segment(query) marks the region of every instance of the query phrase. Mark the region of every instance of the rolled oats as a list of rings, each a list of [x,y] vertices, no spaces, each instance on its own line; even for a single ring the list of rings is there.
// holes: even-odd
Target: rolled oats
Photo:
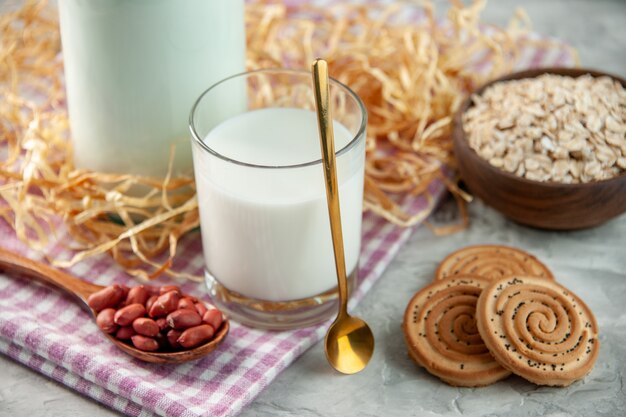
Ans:
[[[553,152],[557,149],[556,148],[554,144],[550,138],[545,135],[541,137],[540,142],[543,149],[547,151]]]
[[[540,166],[539,162],[535,159],[533,158],[529,158],[525,160],[525,168],[527,173],[529,172],[538,171],[540,167]]]
[[[552,172],[551,170],[552,178],[559,179],[564,179],[567,174],[568,176],[569,168],[569,162],[566,160],[557,160],[552,167]]]
[[[502,158],[498,157],[494,157],[489,160],[489,163],[494,166],[498,168],[502,168],[504,166],[504,162]]]
[[[495,84],[485,90],[481,96],[472,96],[473,105],[462,116],[469,145],[484,159],[497,168],[534,181],[550,181],[566,183],[588,182],[610,178],[626,172],[626,91],[620,83],[608,77],[594,77],[587,75],[576,78],[547,74],[535,78],[505,81]]]
[[[555,147],[555,149],[552,153],[552,157],[556,160],[564,159],[568,159],[569,157],[569,152],[564,147],[559,145]]]
[[[596,148],[597,152],[596,153],[597,159],[601,162],[604,167],[610,167],[614,166],[617,160],[617,156],[614,152],[609,146],[603,145],[598,145]]]
[[[619,123],[615,118],[610,115],[608,115],[605,120],[605,124],[607,129],[613,132],[617,132],[620,133],[624,131],[625,127],[623,123]]]
[[[521,161],[512,154],[507,154],[503,161],[503,166],[504,170],[511,173],[515,173],[516,172]]]

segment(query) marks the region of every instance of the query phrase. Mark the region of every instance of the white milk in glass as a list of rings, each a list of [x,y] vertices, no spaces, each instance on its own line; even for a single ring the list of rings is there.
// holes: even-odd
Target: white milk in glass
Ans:
[[[209,273],[228,289],[252,298],[272,301],[293,300],[315,296],[337,286],[323,173],[321,163],[303,167],[274,168],[248,167],[221,159],[201,149],[193,154],[200,211],[204,254]],[[208,133],[204,141],[211,149],[225,157],[248,164],[275,166],[303,164],[321,159],[316,116],[313,111],[291,108],[266,108],[240,114],[225,120]],[[356,270],[360,248],[363,184],[364,140],[354,144],[361,149],[340,154],[337,159],[340,200],[347,273]],[[335,150],[343,149],[354,137],[344,125],[334,122]]]
[[[205,88],[228,76],[245,70],[244,0],[59,0],[59,6],[68,103],[76,167],[98,171],[163,176],[167,171],[171,144],[176,144],[175,172],[191,172],[191,155],[188,136],[188,117],[194,101]]]

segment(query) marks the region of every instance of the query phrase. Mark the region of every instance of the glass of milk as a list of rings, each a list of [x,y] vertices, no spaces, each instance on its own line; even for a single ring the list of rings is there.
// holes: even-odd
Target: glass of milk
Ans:
[[[167,173],[172,148],[175,144],[174,175],[192,174],[192,161],[187,126],[189,110],[198,96],[208,86],[228,76],[245,70],[244,0],[59,0],[59,7],[66,85],[75,163],[77,167],[96,171],[162,177]]]
[[[286,329],[306,326],[328,319],[337,312],[337,285],[311,77],[309,72],[277,69],[254,71],[233,76],[214,85],[203,93],[192,108],[190,119],[193,161],[199,206],[207,285],[214,302],[233,319],[251,326],[274,329]],[[330,89],[333,106],[333,117],[341,210],[347,272],[351,283],[355,282],[360,249],[365,150],[366,111],[359,97],[345,85],[332,79]]]

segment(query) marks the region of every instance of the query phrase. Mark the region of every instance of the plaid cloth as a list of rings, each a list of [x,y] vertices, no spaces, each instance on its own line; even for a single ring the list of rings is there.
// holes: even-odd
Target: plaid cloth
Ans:
[[[271,332],[248,328],[233,322],[229,335],[216,351],[199,361],[174,366],[148,364],[127,356],[102,337],[93,320],[72,298],[38,283],[0,274],[0,352],[61,383],[114,409],[131,416],[155,415],[176,417],[209,416],[233,416],[253,400],[276,376],[299,356],[323,337],[328,324],[293,331]],[[358,284],[348,307],[353,308],[374,284],[411,233],[412,229],[400,229],[370,214],[365,214]],[[106,255],[84,261],[68,271],[74,275],[99,284],[121,283],[130,284],[130,279]],[[181,241],[178,270],[201,275],[203,264],[199,234],[193,232]],[[566,48],[549,50],[531,49],[525,51],[521,67],[572,65],[573,59]],[[41,258],[17,240],[11,228],[0,219],[0,246],[35,259]],[[410,202],[413,210],[432,210],[445,190],[438,181],[431,186],[431,200],[420,198]],[[202,294],[206,292],[203,285],[189,282],[182,286],[185,293]],[[70,255],[60,242],[52,250],[52,255]]]

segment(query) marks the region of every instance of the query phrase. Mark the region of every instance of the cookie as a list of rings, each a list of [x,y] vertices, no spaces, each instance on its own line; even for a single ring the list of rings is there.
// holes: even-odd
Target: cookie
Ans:
[[[403,325],[404,335],[410,357],[429,372],[451,385],[471,387],[488,385],[508,376],[510,372],[499,365],[488,351],[477,330],[475,316],[475,307],[482,289],[489,284],[489,279],[473,276],[456,276],[432,283],[415,294],[406,308]]]
[[[592,368],[598,356],[599,346],[597,325],[593,314],[580,298],[556,282],[536,277],[509,277],[492,281],[483,291],[477,304],[477,319],[479,333],[492,354],[505,368],[538,385],[565,386],[584,377]]]
[[[554,280],[552,273],[545,265],[532,255],[522,250],[511,247],[499,245],[477,245],[463,248],[447,256],[440,264],[435,273],[435,280],[442,279],[452,275],[466,274],[479,275],[487,278],[494,279],[514,275],[535,276]]]

